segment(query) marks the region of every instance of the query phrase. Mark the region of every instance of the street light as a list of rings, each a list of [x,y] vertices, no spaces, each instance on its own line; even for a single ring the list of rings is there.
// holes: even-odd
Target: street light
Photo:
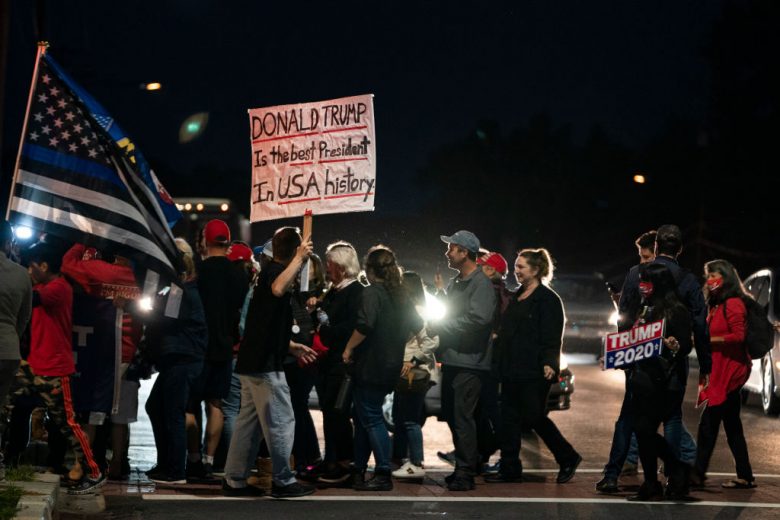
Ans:
[[[162,87],[161,83],[157,82],[150,82],[152,83],[141,84],[140,87],[142,90],[153,91],[160,90]]]
[[[638,184],[645,184],[646,182],[646,178],[644,175],[640,174],[635,174],[633,178],[633,181]]]

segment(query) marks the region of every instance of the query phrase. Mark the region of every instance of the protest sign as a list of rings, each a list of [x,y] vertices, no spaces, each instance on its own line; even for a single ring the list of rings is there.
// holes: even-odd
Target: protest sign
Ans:
[[[654,322],[638,325],[626,331],[608,334],[605,339],[604,350],[604,368],[620,368],[641,360],[659,356],[662,351],[665,326],[665,319]]]
[[[319,102],[250,109],[249,116],[252,147],[252,180],[250,221],[255,222],[290,217],[299,217],[309,208],[314,215],[373,210],[376,185],[375,139],[372,94]]]

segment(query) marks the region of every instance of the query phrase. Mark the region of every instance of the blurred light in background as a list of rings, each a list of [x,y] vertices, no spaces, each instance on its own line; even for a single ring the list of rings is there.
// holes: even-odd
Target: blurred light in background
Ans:
[[[181,124],[179,132],[179,143],[185,143],[189,142],[200,136],[204,131],[207,125],[209,117],[208,113],[202,112],[190,116]]]
[[[162,87],[161,83],[157,82],[150,82],[152,83],[142,84],[141,83],[140,88],[143,90],[152,91],[156,91],[161,89]]]
[[[26,226],[16,226],[12,229],[14,230],[14,234],[17,240],[24,241],[29,240],[33,235],[33,230]]]
[[[646,182],[646,178],[644,175],[640,174],[635,174],[633,178],[633,181],[638,184],[645,184]]]

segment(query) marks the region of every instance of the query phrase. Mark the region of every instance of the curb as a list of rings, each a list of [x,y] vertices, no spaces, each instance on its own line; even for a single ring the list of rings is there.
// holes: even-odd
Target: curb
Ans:
[[[18,510],[14,520],[52,520],[57,518],[57,506],[59,497],[60,481],[59,475],[45,474],[36,474],[35,481],[29,482],[14,482],[14,485],[22,489],[24,493],[18,501]]]

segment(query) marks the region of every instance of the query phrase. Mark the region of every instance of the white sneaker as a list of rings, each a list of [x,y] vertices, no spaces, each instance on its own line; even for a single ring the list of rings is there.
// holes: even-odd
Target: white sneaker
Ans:
[[[409,462],[405,462],[398,470],[392,472],[392,476],[401,479],[423,479],[426,474],[425,469],[421,466],[417,466]]]

